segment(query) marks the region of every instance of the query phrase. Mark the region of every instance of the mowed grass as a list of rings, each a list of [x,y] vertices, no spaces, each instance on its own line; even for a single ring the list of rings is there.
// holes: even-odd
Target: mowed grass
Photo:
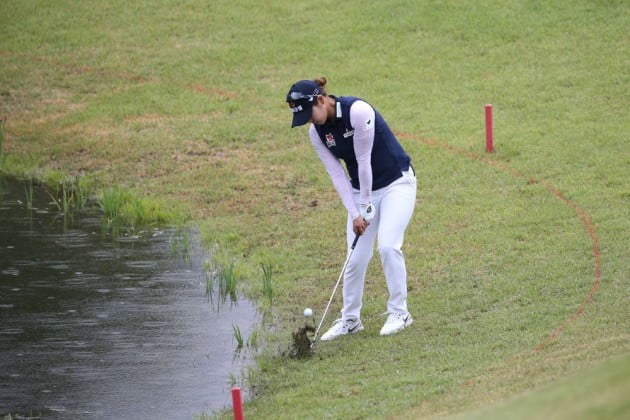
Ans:
[[[540,418],[551,419],[602,418],[620,419],[626,417],[630,411],[630,400],[626,397],[630,391],[630,382],[627,378],[630,374],[630,356],[626,355],[620,358],[599,363],[587,369],[582,369],[566,378],[552,384],[485,409],[473,412],[468,412],[453,417],[457,419],[523,419]]]
[[[589,390],[610,382],[613,390],[627,389],[629,380],[581,373],[610,359],[627,370],[630,339],[628,224],[630,193],[628,42],[629,7],[625,2],[411,1],[349,2],[229,1],[143,2],[4,2],[0,4],[0,117],[5,118],[2,171],[43,178],[52,171],[86,178],[96,191],[118,186],[138,196],[159,200],[163,206],[200,226],[204,241],[238,257],[246,293],[264,303],[262,266],[272,267],[273,305],[265,305],[264,348],[253,371],[238,378],[256,397],[244,405],[250,418],[412,418],[474,415],[487,407],[498,419],[508,410],[545,415],[546,401],[518,395],[542,392],[575,376]],[[369,269],[362,317],[367,330],[358,335],[320,345],[311,360],[291,360],[280,355],[290,346],[290,332],[302,323],[302,309],[312,307],[318,321],[345,259],[345,213],[302,128],[290,130],[290,115],[283,98],[295,79],[328,76],[330,93],[361,96],[375,105],[398,134],[418,173],[418,201],[404,246],[409,274],[409,306],[415,320],[413,326],[394,337],[378,337],[387,295],[377,255]],[[613,414],[588,411],[602,402],[595,392],[557,397],[559,407],[581,408],[575,417],[606,418]],[[494,104],[496,153],[484,154],[483,105]],[[627,393],[612,391],[602,398],[616,408]],[[340,306],[338,298],[328,319],[332,322]]]

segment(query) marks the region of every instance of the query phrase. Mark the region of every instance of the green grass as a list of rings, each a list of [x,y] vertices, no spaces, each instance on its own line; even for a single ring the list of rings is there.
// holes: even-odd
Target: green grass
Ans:
[[[630,401],[627,397],[630,392],[630,356],[626,355],[579,371],[555,383],[542,387],[537,390],[514,398],[483,410],[458,415],[452,418],[489,420],[498,419],[526,419],[537,418],[565,420],[581,418],[603,419],[601,418],[618,419],[624,418],[630,411]]]
[[[136,227],[147,226],[155,223],[160,224],[176,221],[179,217],[165,210],[163,205],[154,198],[141,198],[129,191],[116,187],[110,187],[102,190],[97,199],[98,205],[103,213],[103,222],[106,228],[116,230],[122,227],[129,227],[133,229]],[[184,243],[182,251],[186,252],[186,247]]]
[[[199,226],[205,246],[216,245],[239,265],[239,288],[264,303],[260,282],[260,264],[273,268],[273,305],[266,311],[256,368],[242,379],[256,397],[245,405],[246,415],[253,418],[324,417],[376,418],[466,416],[564,380],[603,360],[616,359],[628,364],[630,315],[628,302],[630,177],[628,38],[629,6],[623,1],[538,2],[509,0],[443,1],[382,0],[378,2],[226,1],[171,3],[143,0],[132,3],[85,1],[70,5],[56,1],[2,2],[0,8],[3,35],[0,41],[0,119],[5,118],[1,170],[17,175],[86,177],[95,193],[114,187],[153,201]],[[412,157],[418,177],[418,201],[404,246],[409,274],[409,305],[415,320],[413,326],[395,337],[379,338],[386,292],[377,257],[369,268],[363,311],[364,333],[317,347],[316,356],[303,362],[282,357],[307,305],[320,317],[344,259],[344,211],[303,129],[292,129],[284,95],[295,79],[327,76],[331,93],[359,95],[378,107]],[[483,105],[494,104],[495,154],[484,154]],[[535,397],[519,403],[534,413],[545,404]],[[585,407],[601,404],[592,393],[578,398]],[[620,393],[606,393],[609,406],[618,406]],[[560,404],[570,408],[579,401],[566,397]]]

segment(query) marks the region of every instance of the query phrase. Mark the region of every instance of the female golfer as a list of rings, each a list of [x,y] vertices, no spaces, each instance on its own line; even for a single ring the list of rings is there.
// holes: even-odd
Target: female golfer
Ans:
[[[345,269],[343,287],[343,306],[340,319],[336,320],[328,331],[322,335],[321,340],[329,340],[351,333],[356,333],[363,329],[360,316],[366,271],[373,254],[374,241],[378,238],[378,248],[389,293],[387,305],[387,320],[380,331],[381,336],[396,333],[412,323],[412,318],[407,309],[407,277],[404,257],[401,251],[405,231],[414,210],[416,193],[416,178],[407,155],[383,118],[371,105],[357,97],[328,95],[325,90],[326,78],[314,80],[300,80],[291,87],[286,99],[293,113],[292,127],[303,125],[310,122],[309,134],[311,142],[328,173],[348,213],[347,230],[348,249],[356,234],[361,236]],[[341,163],[342,159],[345,163],[346,173]]]

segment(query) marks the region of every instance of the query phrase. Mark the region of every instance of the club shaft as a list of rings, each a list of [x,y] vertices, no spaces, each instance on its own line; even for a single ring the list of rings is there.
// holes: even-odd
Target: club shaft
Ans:
[[[352,255],[360,235],[357,234],[351,246],[350,250],[342,268],[341,272],[337,281],[334,287],[333,291],[323,314],[319,324],[315,332],[311,346],[312,347],[315,343],[317,339],[320,330],[331,304],[341,280],[343,277],[347,266]]]

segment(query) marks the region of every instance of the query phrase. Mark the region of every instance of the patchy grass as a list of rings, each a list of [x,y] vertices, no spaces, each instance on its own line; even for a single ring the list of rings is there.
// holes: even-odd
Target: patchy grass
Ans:
[[[552,384],[544,386],[532,392],[517,396],[482,410],[459,414],[453,419],[482,419],[487,420],[508,418],[513,419],[548,418],[559,419],[614,419],[623,418],[630,410],[630,402],[627,398],[630,388],[630,356],[626,355],[615,359],[597,363],[587,369],[581,369],[565,378]]]
[[[261,263],[273,268],[273,307],[266,312],[257,369],[246,380],[256,398],[246,403],[246,416],[260,418],[299,415],[318,417],[439,417],[495,405],[569,377],[598,362],[622,356],[630,351],[628,289],[629,148],[627,35],[628,7],[622,1],[528,2],[485,0],[477,2],[385,0],[360,9],[352,2],[274,2],[193,1],[167,8],[162,2],[143,0],[132,4],[89,1],[72,4],[38,1],[2,2],[3,37],[0,42],[0,118],[6,118],[2,148],[2,171],[41,179],[52,173],[88,179],[91,191],[119,188],[199,224],[205,244],[218,246],[239,262],[239,282],[250,295],[265,300],[259,284]],[[414,326],[391,338],[378,337],[387,293],[377,259],[369,268],[363,312],[364,333],[319,346],[313,358],[302,360],[282,358],[305,305],[320,316],[345,257],[344,211],[302,129],[289,130],[290,116],[282,99],[295,79],[328,76],[331,93],[359,95],[374,104],[388,120],[412,158],[418,175],[418,202],[405,242]],[[496,153],[484,154],[483,104],[494,104]],[[544,403],[537,399],[525,399],[534,411]],[[618,393],[606,393],[614,407]]]

